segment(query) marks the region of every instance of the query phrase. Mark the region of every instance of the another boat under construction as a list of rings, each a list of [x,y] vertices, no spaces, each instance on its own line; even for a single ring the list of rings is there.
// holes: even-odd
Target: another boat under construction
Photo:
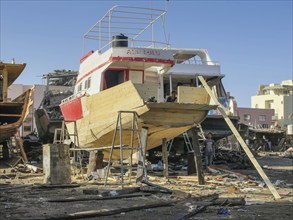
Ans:
[[[86,54],[80,61],[80,69],[73,95],[63,100],[60,106],[69,134],[78,135],[79,147],[84,148],[103,148],[111,145],[117,121],[117,115],[119,111],[136,111],[138,118],[138,124],[139,130],[143,127],[148,129],[146,151],[162,144],[163,137],[169,140],[194,127],[204,121],[210,111],[217,108],[197,77],[202,75],[218,98],[227,96],[221,80],[225,76],[221,73],[219,63],[211,60],[207,50],[203,49],[181,49],[171,48],[166,39],[162,42],[155,41],[153,30],[159,30],[156,25],[160,20],[164,23],[166,11],[157,9],[138,8],[134,7],[114,6],[84,35],[84,39],[97,40],[99,48]],[[120,141],[116,140],[115,145],[121,142],[124,144],[138,146],[138,138],[131,139],[132,116],[125,114],[119,125],[123,127],[123,134]],[[119,152],[114,152],[114,156],[119,157]],[[144,37],[151,37],[151,40],[145,40]],[[174,98],[167,99],[173,93]],[[165,33],[163,24],[162,33]],[[72,139],[76,136],[72,135]]]
[[[62,100],[72,95],[73,93],[73,87],[76,81],[77,73],[76,71],[56,70],[54,72],[43,75],[43,77],[46,81],[46,88],[44,92],[44,97],[38,109],[37,108],[34,114],[37,130],[39,137],[43,143],[53,143],[54,136],[55,132],[55,129],[61,129],[63,120],[63,116],[60,110],[59,106]]]
[[[29,113],[29,109],[32,103],[33,102],[31,98],[33,89],[29,89],[21,95],[12,101],[8,101],[8,88],[18,77],[25,68],[26,64],[4,63],[0,62],[0,92],[1,90],[0,99],[1,99],[0,104],[0,143],[8,141],[10,138],[16,134],[19,128],[23,123],[26,117]]]

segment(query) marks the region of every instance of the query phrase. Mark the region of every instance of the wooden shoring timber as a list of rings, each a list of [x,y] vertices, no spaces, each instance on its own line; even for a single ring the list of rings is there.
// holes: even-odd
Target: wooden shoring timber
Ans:
[[[169,175],[168,170],[168,155],[167,144],[167,140],[168,139],[164,138],[162,140],[162,152],[163,158],[164,170],[163,168],[164,177],[168,179]]]
[[[280,199],[281,197],[274,187],[265,173],[253,155],[241,136],[225,112],[224,108],[213,93],[212,91],[205,80],[202,76],[198,77],[204,87],[213,100],[218,106],[218,109],[222,115],[228,125],[240,144],[252,163],[266,184],[273,195],[275,199]]]
[[[26,164],[28,161],[27,155],[24,148],[23,143],[23,141],[21,137],[20,138],[20,133],[19,128],[15,137],[17,145],[19,146],[21,155],[23,159],[23,162]]]
[[[192,143],[194,154],[194,160],[195,162],[197,175],[199,184],[202,185],[206,184],[205,183],[203,171],[202,164],[202,158],[200,150],[200,147],[198,141],[198,135],[195,129],[191,129],[190,132],[192,135]]]
[[[136,183],[137,185],[141,185],[144,176],[146,181],[147,180],[147,176],[145,162],[145,155],[148,138],[148,129],[147,127],[143,127],[141,131],[141,134],[140,139],[141,137],[140,143],[140,147],[138,157],[137,173],[136,178]]]
[[[3,85],[2,96],[3,102],[7,102],[8,94],[8,72],[6,68],[4,68],[3,71]]]

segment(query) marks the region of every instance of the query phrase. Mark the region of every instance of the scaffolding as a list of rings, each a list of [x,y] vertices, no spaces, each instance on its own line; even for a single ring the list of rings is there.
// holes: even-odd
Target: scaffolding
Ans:
[[[147,172],[145,164],[145,156],[140,134],[139,135],[139,130],[137,118],[137,113],[134,111],[119,111],[114,132],[112,143],[112,145],[109,157],[107,169],[106,168],[105,184],[104,184],[106,187],[109,174],[109,172],[112,162],[113,150],[114,152],[116,137],[117,137],[117,133],[119,130],[119,140],[120,160],[121,180],[121,184],[122,190],[124,187],[124,170],[127,169],[129,170],[129,184],[131,181],[131,177],[132,173],[133,165],[132,157],[134,152],[134,144],[135,132],[137,133],[138,143],[138,149],[139,157],[137,169],[137,183],[142,181],[143,177],[143,175],[147,181]],[[129,147],[125,146],[122,142],[123,131],[130,131],[131,133],[131,142]],[[132,116],[131,123],[131,128],[123,128],[122,124],[122,119],[123,119],[122,115],[130,115]],[[126,150],[130,150],[130,166],[128,167],[124,167],[123,162],[123,151]]]

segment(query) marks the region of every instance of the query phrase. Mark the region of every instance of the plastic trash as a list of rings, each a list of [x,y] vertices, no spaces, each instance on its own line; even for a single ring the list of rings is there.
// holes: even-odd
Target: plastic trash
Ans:
[[[251,188],[244,188],[239,190],[242,192],[255,192],[259,190],[252,188]]]
[[[219,208],[217,211],[217,214],[222,215],[228,215],[229,213],[229,211],[225,208],[221,208],[223,207]]]
[[[110,196],[117,196],[118,194],[116,190],[111,191],[109,192]]]
[[[273,185],[278,186],[285,186],[286,185],[285,181],[280,180],[276,180],[275,184]]]
[[[163,170],[163,164],[161,160],[160,160],[157,165],[157,167],[159,170]]]
[[[259,186],[261,187],[265,187],[266,185],[266,183],[264,182],[259,182]]]
[[[239,208],[241,209],[237,209],[237,211],[242,212],[247,212],[247,209],[245,209]]]

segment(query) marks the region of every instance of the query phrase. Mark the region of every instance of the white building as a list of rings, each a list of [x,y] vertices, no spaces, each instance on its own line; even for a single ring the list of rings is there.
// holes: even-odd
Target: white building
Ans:
[[[293,124],[293,80],[286,80],[278,84],[260,85],[258,91],[257,95],[251,97],[251,107],[256,108],[273,109],[275,110],[275,114],[272,119],[278,126],[282,127],[286,127],[290,124]]]

